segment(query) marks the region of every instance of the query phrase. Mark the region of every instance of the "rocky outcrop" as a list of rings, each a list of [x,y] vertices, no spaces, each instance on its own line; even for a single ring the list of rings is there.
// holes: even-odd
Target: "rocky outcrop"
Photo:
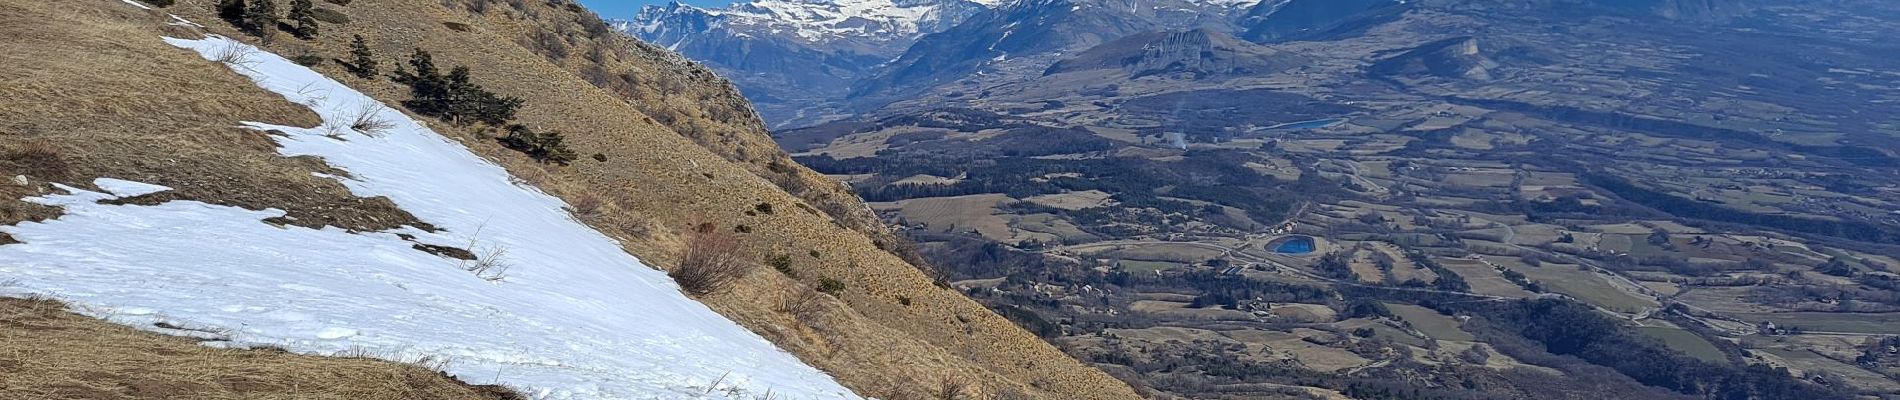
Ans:
[[[1196,29],[1187,31],[1139,33],[1096,46],[1076,56],[1056,63],[1046,70],[1045,75],[1082,71],[1111,69],[1125,71],[1129,78],[1178,73],[1194,78],[1234,75],[1261,74],[1280,71],[1295,67],[1304,62],[1303,58],[1266,47],[1236,39],[1224,33],[1205,29]]]

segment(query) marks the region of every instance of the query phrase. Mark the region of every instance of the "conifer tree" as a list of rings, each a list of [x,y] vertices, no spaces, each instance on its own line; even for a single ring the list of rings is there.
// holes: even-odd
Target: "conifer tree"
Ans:
[[[378,63],[363,37],[359,34],[354,36],[351,45],[351,56],[350,69],[352,73],[363,79],[373,79],[378,73]]]
[[[218,14],[220,18],[228,22],[241,28],[245,27],[244,17],[247,6],[245,0],[220,0],[218,4]]]
[[[290,9],[287,16],[292,26],[292,33],[300,38],[309,39],[317,36],[319,29],[318,22],[314,16],[314,6],[311,0],[291,0]]]
[[[259,36],[268,36],[274,31],[279,20],[274,0],[248,0],[248,4],[243,14],[244,28]]]

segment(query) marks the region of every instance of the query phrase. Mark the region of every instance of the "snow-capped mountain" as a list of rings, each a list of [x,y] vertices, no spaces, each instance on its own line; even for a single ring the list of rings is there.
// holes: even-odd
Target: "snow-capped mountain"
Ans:
[[[657,44],[674,47],[688,41],[703,39],[705,34],[725,31],[738,39],[768,36],[785,38],[811,46],[849,45],[905,44],[919,35],[939,31],[978,11],[996,4],[995,0],[757,0],[734,4],[722,9],[699,8],[675,2],[662,6],[647,6],[632,20],[619,22],[624,30]],[[881,49],[859,48],[854,50],[876,52]]]
[[[634,19],[613,21],[616,27],[639,38],[673,50],[707,64],[731,80],[754,101],[767,121],[774,123],[806,118],[817,118],[837,111],[810,107],[816,100],[842,97],[842,90],[877,66],[903,53],[918,37],[947,29],[968,17],[996,5],[994,0],[753,0],[715,9],[674,3],[645,7]]]

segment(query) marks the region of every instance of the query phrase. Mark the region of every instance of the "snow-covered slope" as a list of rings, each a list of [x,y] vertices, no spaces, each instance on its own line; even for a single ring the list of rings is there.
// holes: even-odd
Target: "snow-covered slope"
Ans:
[[[105,194],[62,185],[67,193],[39,196],[29,201],[62,207],[65,214],[55,219],[0,228],[21,243],[0,246],[0,295],[45,295],[69,302],[82,312],[142,328],[207,339],[207,344],[231,346],[270,345],[305,353],[341,353],[407,361],[434,360],[451,373],[479,384],[502,383],[539,399],[858,398],[829,377],[681,293],[665,274],[642,264],[611,239],[570,218],[563,202],[511,178],[507,172],[405,115],[339,83],[285,59],[227,38],[165,40],[227,65],[260,85],[321,115],[324,125],[306,128],[245,121],[244,126],[269,133],[285,156],[316,155],[348,176],[333,176],[358,196],[385,196],[438,231],[407,228],[380,233],[274,225],[265,220],[285,214],[178,200],[152,205],[107,204],[100,201],[166,191],[165,187],[112,179],[93,181]],[[485,262],[463,261],[418,250],[416,243],[469,248]],[[349,128],[366,111],[394,126],[374,135]]]

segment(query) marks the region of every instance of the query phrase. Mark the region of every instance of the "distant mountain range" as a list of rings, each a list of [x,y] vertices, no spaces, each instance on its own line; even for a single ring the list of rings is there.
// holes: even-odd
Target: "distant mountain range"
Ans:
[[[1258,54],[1243,44],[1310,40],[1346,35],[1392,21],[1420,9],[1477,10],[1642,16],[1684,21],[1719,21],[1745,14],[1756,0],[1413,0],[754,0],[713,9],[674,3],[647,7],[632,19],[614,21],[616,28],[703,62],[738,84],[774,128],[805,126],[869,112],[966,77],[992,81],[995,73],[1066,71],[1084,64],[1102,65],[1100,57],[1163,44],[1137,42],[1172,37],[1197,43],[1220,43],[1223,50]],[[1187,61],[1182,67],[1192,71],[1213,62],[1276,64],[1208,72],[1246,72],[1256,67],[1280,68],[1287,58],[1271,61],[1243,56],[1239,59]],[[1163,64],[1136,68],[1168,69],[1166,58],[1185,55],[1148,52]]]

